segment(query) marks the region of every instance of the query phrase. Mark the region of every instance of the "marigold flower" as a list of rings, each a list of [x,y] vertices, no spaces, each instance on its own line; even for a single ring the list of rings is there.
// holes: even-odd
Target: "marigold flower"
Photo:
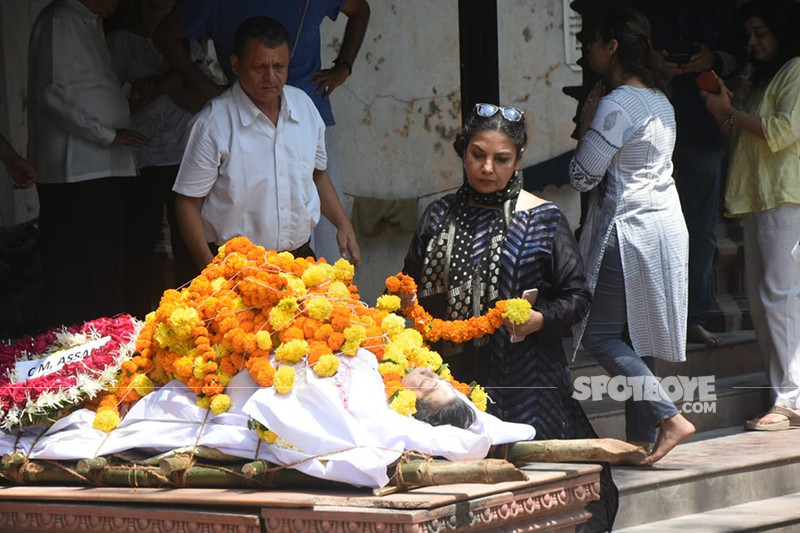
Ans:
[[[488,399],[488,395],[483,387],[478,384],[479,383],[473,381],[470,385],[469,396],[468,394],[469,399],[473,402],[478,409],[485,412],[487,408]]]
[[[114,410],[105,410],[97,413],[94,418],[92,426],[93,428],[107,433],[118,427],[121,421],[118,413]]]
[[[176,337],[181,340],[190,338],[195,324],[200,319],[196,309],[189,307],[182,307],[172,312],[169,319],[169,323]]]
[[[394,312],[399,310],[401,306],[401,300],[399,296],[392,294],[385,294],[378,297],[376,303],[376,307],[380,309],[385,310],[389,312]]]
[[[334,375],[338,371],[339,365],[339,358],[331,354],[321,355],[315,366],[313,367],[316,374],[321,377],[329,377]]]
[[[350,292],[347,286],[341,281],[333,281],[327,286],[327,290],[326,295],[330,298],[338,300],[346,300],[350,299]]]
[[[294,385],[295,377],[295,371],[293,367],[289,366],[281,366],[274,375],[274,382],[273,386],[278,393],[285,394],[291,391]]]
[[[381,322],[381,328],[387,335],[391,336],[398,334],[406,329],[406,323],[405,319],[395,314],[389,313]]]
[[[335,331],[328,336],[327,342],[328,346],[333,350],[337,351],[341,348],[345,341],[344,335],[340,332]]]
[[[309,317],[319,321],[324,322],[329,320],[333,309],[333,304],[325,296],[315,296],[305,301],[305,306]]]
[[[202,396],[197,399],[196,404],[199,407],[203,409],[210,409],[211,401],[212,400],[208,397],[206,396]]]
[[[347,259],[341,258],[335,262],[333,266],[335,270],[336,280],[347,282],[352,280],[354,276],[354,267]]]
[[[230,408],[232,404],[231,398],[225,394],[217,394],[210,403],[210,408],[215,415],[218,415],[222,413],[227,412]]]
[[[390,374],[397,374],[401,376],[406,375],[406,367],[392,360],[384,359],[378,366],[378,372],[383,376]]]
[[[308,354],[309,350],[309,344],[304,340],[295,339],[285,343],[278,347],[275,352],[276,360],[291,364],[299,362],[302,358]]]
[[[143,374],[136,374],[130,382],[129,386],[134,389],[139,396],[142,397],[146,396],[154,390],[154,385],[151,379],[147,376]]]
[[[390,374],[384,377],[385,390],[387,396],[387,400],[392,398],[395,393],[404,388],[397,374]],[[388,379],[390,375],[394,379]]]
[[[192,359],[188,357],[184,356],[175,361],[174,366],[173,372],[178,376],[183,378],[187,378],[192,375],[194,367]]]
[[[306,337],[304,331],[300,327],[292,326],[282,330],[278,334],[278,338],[282,344],[283,343],[288,342],[292,340],[304,340]]]
[[[272,343],[270,334],[266,331],[262,330],[255,333],[255,340],[257,345],[259,349],[263,350],[268,351],[272,348]]]
[[[420,367],[426,367],[435,371],[441,367],[443,361],[441,357],[437,352],[425,347],[413,348],[410,355],[410,362],[411,366]]]
[[[515,298],[507,300],[505,310],[502,314],[502,317],[509,320],[512,324],[520,325],[526,323],[530,318],[530,311],[532,307],[528,300],[520,298]]]
[[[405,416],[411,416],[416,413],[416,395],[414,392],[407,389],[402,389],[397,392],[390,401],[389,405],[391,409]]]
[[[289,289],[294,295],[296,297],[301,298],[307,295],[307,288],[305,284],[302,279],[292,274],[282,273],[281,276],[285,279]]]
[[[315,340],[323,341],[327,341],[328,339],[334,331],[332,326],[329,324],[322,324],[319,328],[315,329],[313,336]]]
[[[334,280],[336,276],[329,265],[318,264],[316,265],[310,265],[302,275],[302,280],[306,287],[314,287],[320,285],[325,282]]]

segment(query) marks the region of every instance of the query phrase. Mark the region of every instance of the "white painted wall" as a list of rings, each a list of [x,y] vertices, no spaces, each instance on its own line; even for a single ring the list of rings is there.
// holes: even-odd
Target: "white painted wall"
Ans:
[[[462,177],[460,161],[452,149],[452,141],[460,125],[460,103],[458,3],[452,0],[411,1],[370,0],[372,15],[364,43],[348,82],[331,95],[336,119],[338,142],[347,195],[380,198],[420,198],[419,214],[436,196],[460,186]],[[534,164],[574,148],[575,142],[571,137],[576,102],[562,93],[561,87],[580,84],[581,75],[565,66],[562,0],[498,0],[498,15],[501,103],[526,110],[529,127],[529,141],[522,166]],[[360,241],[364,260],[356,275],[362,297],[370,304],[381,293],[383,280],[400,269],[411,235],[385,235]],[[560,189],[550,187],[541,194],[557,203],[576,225],[579,214],[579,195],[568,186]],[[335,58],[344,29],[345,17],[323,27],[323,65]]]

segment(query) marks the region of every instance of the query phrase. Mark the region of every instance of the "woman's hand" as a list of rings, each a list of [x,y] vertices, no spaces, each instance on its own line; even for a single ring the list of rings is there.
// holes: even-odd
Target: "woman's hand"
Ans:
[[[701,90],[700,94],[704,101],[707,108],[717,122],[721,124],[730,118],[734,110],[730,97],[724,82],[722,79],[718,79],[720,90],[718,93],[711,93]]]
[[[400,297],[401,303],[401,308],[411,307],[417,300],[416,292],[411,294],[403,294],[405,293],[395,294]]]
[[[511,323],[508,319],[504,320],[504,324],[506,328],[511,334],[511,342],[519,342],[530,334],[540,331],[544,325],[544,321],[542,313],[531,309],[529,319],[523,324],[519,325]]]
[[[518,342],[524,339],[528,335],[540,331],[544,325],[544,319],[541,312],[531,309],[529,318],[524,324],[512,324],[508,319],[504,320],[504,324],[506,328],[511,334],[511,342]],[[528,291],[521,296],[526,299],[534,306],[538,293],[533,294]]]
[[[698,51],[690,57],[689,61],[679,66],[682,74],[689,73],[700,73],[712,69],[716,61],[716,53],[712,51],[707,47],[700,43],[694,43],[698,46]]]

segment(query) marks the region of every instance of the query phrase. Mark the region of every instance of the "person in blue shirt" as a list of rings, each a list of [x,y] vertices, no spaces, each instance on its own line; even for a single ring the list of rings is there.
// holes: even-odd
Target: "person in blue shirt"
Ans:
[[[341,199],[343,188],[343,181],[339,167],[335,138],[334,119],[329,97],[334,90],[345,82],[352,72],[353,64],[363,41],[370,14],[370,8],[366,0],[290,0],[280,1],[258,0],[182,0],[155,32],[154,41],[166,59],[206,101],[222,93],[228,87],[213,84],[189,58],[184,43],[186,37],[210,37],[214,43],[220,65],[231,84],[235,81],[230,61],[235,30],[243,20],[256,16],[266,16],[276,19],[286,27],[291,39],[288,85],[300,88],[311,97],[326,125],[325,142],[328,155],[328,172]],[[330,68],[322,68],[320,26],[326,17],[334,21],[341,12],[348,18],[338,55]],[[335,228],[326,220],[321,220],[315,229],[313,247],[318,255],[333,263],[339,256]]]

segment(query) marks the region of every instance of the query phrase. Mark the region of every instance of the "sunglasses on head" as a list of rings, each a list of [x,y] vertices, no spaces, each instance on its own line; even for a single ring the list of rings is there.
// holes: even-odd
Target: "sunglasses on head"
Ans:
[[[524,112],[514,107],[507,107],[497,106],[493,104],[485,103],[479,103],[475,105],[474,111],[479,116],[487,118],[494,116],[499,110],[505,119],[512,122],[520,122],[524,117]]]

